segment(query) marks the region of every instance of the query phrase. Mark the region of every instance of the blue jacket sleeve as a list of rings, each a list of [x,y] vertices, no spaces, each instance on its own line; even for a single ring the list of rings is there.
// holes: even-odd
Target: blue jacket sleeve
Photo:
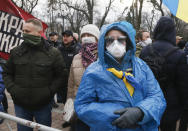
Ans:
[[[160,126],[160,120],[166,107],[166,101],[158,83],[149,67],[145,64],[146,65],[143,65],[142,69],[145,71],[146,79],[143,83],[143,89],[146,95],[145,94],[145,99],[136,104],[135,106],[139,107],[144,113],[144,117],[140,123],[138,124],[145,124],[149,122],[150,123],[155,123],[154,125]]]
[[[0,65],[0,111],[3,111],[3,107],[1,103],[4,95],[3,95],[5,87],[3,82],[2,75],[2,69]]]
[[[111,122],[118,117],[112,112],[115,110],[116,106],[112,105],[114,104],[110,102],[101,103],[103,102],[98,102],[97,99],[96,87],[95,83],[98,81],[93,80],[92,77],[85,73],[83,77],[79,88],[77,94],[75,101],[75,110],[79,118],[92,128],[93,128],[96,130],[111,130],[116,129],[116,127],[111,125]]]

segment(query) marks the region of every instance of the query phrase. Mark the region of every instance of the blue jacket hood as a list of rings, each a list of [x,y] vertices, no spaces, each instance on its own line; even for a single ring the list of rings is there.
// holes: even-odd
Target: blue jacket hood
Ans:
[[[106,25],[105,25],[101,28],[101,32],[98,44],[98,48],[99,60],[100,64],[102,64],[102,66],[107,68],[112,67],[113,67],[120,70],[126,70],[126,69],[131,67],[132,63],[132,60],[135,55],[134,55],[136,50],[135,35],[136,33],[133,27],[130,23],[123,21],[119,22],[116,22],[112,24]],[[127,50],[122,61],[122,63],[117,62],[113,57],[113,56],[106,51],[105,44],[105,37],[108,32],[113,29],[118,30],[119,30],[124,33],[128,36],[127,42],[126,49]]]
[[[174,21],[169,17],[161,17],[159,21],[158,21],[156,26],[154,30],[154,40],[164,40],[169,42],[174,45],[176,44],[176,31]]]

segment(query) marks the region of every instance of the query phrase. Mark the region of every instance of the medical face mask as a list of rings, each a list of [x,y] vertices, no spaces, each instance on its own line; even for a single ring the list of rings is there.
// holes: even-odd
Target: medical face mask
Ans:
[[[89,36],[91,37],[83,37],[82,40],[82,44],[91,43],[96,43],[96,41],[95,37]]]
[[[117,40],[113,40],[115,41],[112,43],[107,47],[106,48],[109,53],[115,58],[119,58],[118,59],[123,57],[126,51],[126,46]]]
[[[152,43],[152,42],[151,38],[147,38],[144,42],[147,46],[148,45]]]

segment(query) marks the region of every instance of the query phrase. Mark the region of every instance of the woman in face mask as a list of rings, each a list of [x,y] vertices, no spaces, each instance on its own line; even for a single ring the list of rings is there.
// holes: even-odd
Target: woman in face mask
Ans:
[[[70,70],[68,85],[67,100],[70,98],[74,100],[77,92],[78,87],[79,87],[82,76],[85,70],[89,65],[97,60],[98,56],[97,46],[100,31],[99,31],[98,27],[92,24],[88,24],[83,27],[81,31],[81,43],[82,47],[79,53],[80,54],[78,54],[74,56]],[[74,117],[72,123],[71,121],[71,126],[72,130],[81,131],[89,131],[90,129],[87,125],[80,120]]]
[[[142,60],[135,56],[136,45],[135,42],[135,31],[132,25],[127,22],[122,21],[120,22],[116,22],[102,27],[100,37],[98,44],[98,60],[89,66],[84,73],[78,90],[74,104],[75,106],[74,108],[79,118],[89,126],[92,131],[157,131],[160,123],[160,119],[165,109],[166,103],[163,95],[158,83],[149,67]]]
[[[126,52],[126,40],[127,36],[126,36],[121,32],[117,30],[112,30],[114,31],[109,32],[105,39],[106,41],[106,49],[117,61],[121,63],[121,61],[123,57]]]

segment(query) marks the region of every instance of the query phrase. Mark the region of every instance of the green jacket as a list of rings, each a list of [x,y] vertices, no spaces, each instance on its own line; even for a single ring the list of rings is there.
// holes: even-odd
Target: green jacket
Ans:
[[[57,92],[58,88],[62,88],[63,83],[67,73],[63,59],[61,54],[55,47],[50,47],[43,38],[41,44],[37,46],[31,46],[23,42],[23,44],[11,50],[10,57],[6,64],[4,65],[3,70],[4,70],[3,75],[4,82],[6,87],[8,91],[11,95],[14,103],[27,109],[32,110],[36,110],[50,103],[55,93]]]
[[[138,58],[140,54],[143,47],[140,45],[136,45],[136,50],[135,54]]]

